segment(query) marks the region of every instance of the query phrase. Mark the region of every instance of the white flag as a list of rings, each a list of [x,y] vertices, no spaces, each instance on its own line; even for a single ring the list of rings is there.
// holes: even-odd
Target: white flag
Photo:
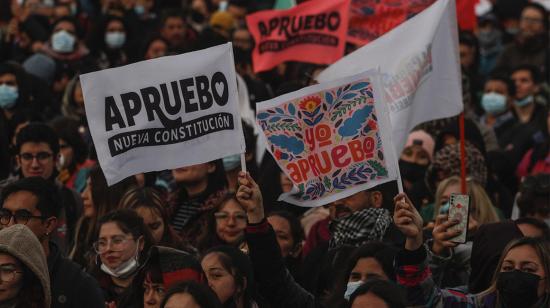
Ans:
[[[371,69],[380,69],[383,76],[384,98],[389,107],[393,134],[393,141],[397,154],[401,152],[410,131],[415,126],[426,121],[458,115],[463,109],[455,1],[451,0],[438,0],[425,10],[374,41],[353,52],[327,68],[317,78],[319,82],[323,82],[353,75]]]
[[[82,75],[81,79],[87,118],[101,167],[109,185],[113,184],[129,176],[142,172],[172,169],[206,162],[245,151],[245,144],[242,132],[237,94],[236,75],[233,60],[232,47],[229,43],[207,49],[180,55],[164,57],[115,68]]]

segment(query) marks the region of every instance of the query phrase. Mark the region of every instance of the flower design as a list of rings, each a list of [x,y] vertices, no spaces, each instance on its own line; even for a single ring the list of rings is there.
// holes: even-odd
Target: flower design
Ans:
[[[313,113],[321,103],[321,98],[317,96],[310,96],[305,98],[299,103],[299,105],[300,109],[309,113]]]

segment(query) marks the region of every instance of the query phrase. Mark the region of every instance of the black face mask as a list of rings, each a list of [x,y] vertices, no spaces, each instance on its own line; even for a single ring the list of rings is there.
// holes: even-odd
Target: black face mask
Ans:
[[[523,307],[527,308],[532,306],[537,302],[538,298],[537,292],[540,279],[540,276],[530,273],[524,272],[517,270],[506,272],[502,272],[500,273],[496,283],[496,287],[498,291],[500,300],[502,303],[503,307],[510,308]]]
[[[413,183],[416,182],[420,181],[424,178],[427,168],[427,166],[420,165],[415,163],[408,162],[401,160],[399,160],[399,166],[402,178],[409,181]]]

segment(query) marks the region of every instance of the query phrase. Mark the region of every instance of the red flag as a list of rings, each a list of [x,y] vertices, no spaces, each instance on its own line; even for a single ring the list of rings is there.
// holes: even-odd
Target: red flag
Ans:
[[[376,39],[405,21],[411,18],[432,4],[436,0],[352,0],[350,11],[350,22],[348,32],[348,41],[361,46],[370,42]]]
[[[463,30],[473,31],[477,25],[477,18],[475,12],[475,6],[478,0],[457,0],[456,4],[457,6],[457,16],[459,28]]]
[[[247,16],[247,25],[256,43],[253,53],[253,64],[255,72],[268,70],[285,61],[297,61],[320,64],[331,64],[342,57],[344,53],[348,25],[350,0],[319,0],[315,1],[308,1],[288,10],[273,10],[263,11]]]

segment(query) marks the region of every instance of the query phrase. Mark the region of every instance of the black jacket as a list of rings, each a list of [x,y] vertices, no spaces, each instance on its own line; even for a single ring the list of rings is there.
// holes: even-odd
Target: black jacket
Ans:
[[[321,307],[313,295],[301,287],[293,278],[285,266],[284,260],[280,252],[279,246],[272,228],[265,218],[260,224],[250,224],[246,230],[246,240],[249,250],[249,256],[252,263],[256,281],[259,285],[260,294],[266,299],[272,308],[283,307],[293,307],[310,308]]]
[[[56,244],[50,242],[49,247],[50,251],[47,260],[50,277],[50,282],[52,293],[52,308],[65,308],[69,307],[88,308],[105,308],[105,302],[102,293],[96,280],[86,273],[76,264],[62,256]]]

